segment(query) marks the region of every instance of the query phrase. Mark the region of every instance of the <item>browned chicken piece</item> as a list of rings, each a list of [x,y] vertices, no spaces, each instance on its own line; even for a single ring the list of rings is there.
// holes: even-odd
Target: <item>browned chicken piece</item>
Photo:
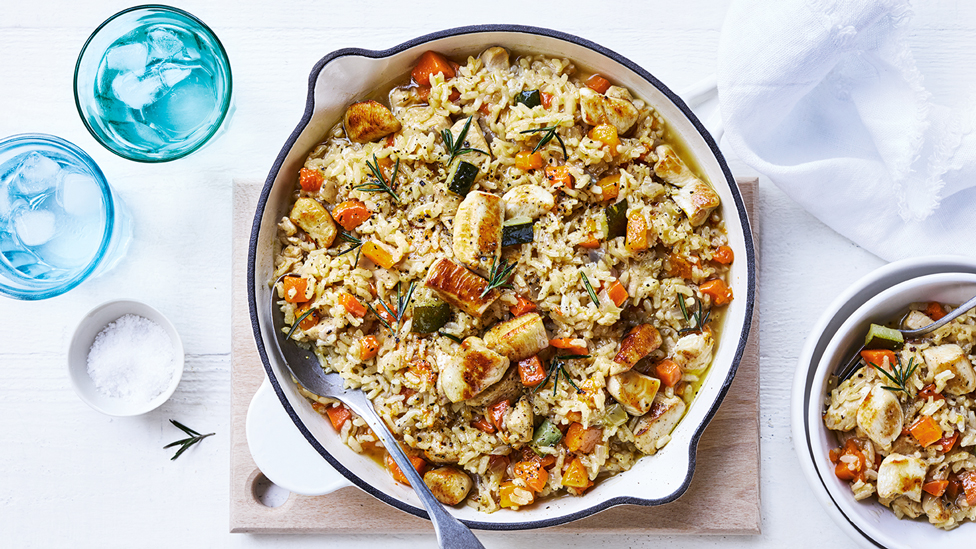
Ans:
[[[640,359],[661,346],[662,338],[658,330],[650,324],[642,324],[633,328],[622,341],[620,350],[614,358],[615,365],[611,367],[611,374],[621,373],[630,370]]]
[[[552,210],[555,206],[555,198],[551,192],[540,186],[531,184],[514,187],[505,193],[502,198],[505,206],[505,219],[527,218],[535,220]]]
[[[653,401],[659,390],[661,383],[659,379],[645,375],[635,370],[630,370],[622,373],[610,376],[607,381],[607,390],[613,397],[630,415],[641,416],[650,411]]]
[[[485,50],[479,57],[488,70],[507,70],[510,66],[510,58],[509,53],[504,47],[494,46]]]
[[[713,209],[719,206],[721,202],[716,192],[706,183],[697,177],[684,163],[673,149],[667,145],[659,145],[656,150],[659,159],[654,168],[655,174],[669,184],[679,188],[672,196],[675,203],[685,212],[693,226],[698,226],[705,221]]]
[[[479,407],[494,404],[502,400],[517,401],[524,391],[524,386],[521,381],[517,367],[510,367],[502,379],[479,394],[464,403],[470,406]]]
[[[588,88],[581,88],[580,93],[580,103],[584,122],[590,125],[595,125],[607,123],[613,125],[621,135],[630,130],[638,120],[640,113],[630,100],[620,97],[610,97],[600,94]]]
[[[482,340],[476,337],[468,337],[462,342],[460,356],[441,364],[440,373],[437,380],[438,389],[452,402],[456,403],[474,397],[503,378],[510,365],[509,359],[487,348]]]
[[[433,264],[428,272],[424,285],[436,291],[444,301],[458,307],[472,316],[480,317],[492,302],[498,298],[499,294],[497,290],[493,289],[481,297],[482,293],[488,285],[487,281],[448,259],[442,258]]]
[[[946,381],[945,390],[949,395],[963,395],[976,390],[976,371],[963,349],[958,344],[944,344],[938,346],[930,347],[923,350],[922,355],[927,366],[933,374],[937,375],[945,371],[953,372],[953,377]]]
[[[368,100],[350,105],[347,109],[344,118],[344,125],[347,136],[352,142],[363,143],[371,142],[400,130],[401,124],[387,107],[373,100]]]
[[[514,362],[528,358],[549,346],[549,339],[541,317],[538,313],[531,312],[495,325],[484,336],[484,340],[487,347],[507,357]]]
[[[517,401],[515,405],[505,412],[503,420],[504,429],[499,434],[503,441],[507,444],[529,443],[533,438],[534,426],[534,413],[530,398],[526,395]]]
[[[459,206],[453,222],[453,252],[458,261],[478,273],[487,276],[492,265],[501,256],[502,228],[504,213],[504,204],[499,196],[478,190],[468,193]]]
[[[306,197],[301,197],[296,202],[289,215],[293,222],[313,238],[320,247],[327,248],[331,246],[337,234],[336,225],[328,211],[314,199]]]
[[[454,467],[442,467],[428,471],[424,474],[423,479],[437,500],[446,505],[456,505],[465,499],[473,485],[471,478],[464,472]]]
[[[668,397],[660,392],[655,398],[650,411],[639,419],[633,431],[635,438],[634,442],[638,449],[645,454],[652,455],[658,451],[658,441],[671,433],[683,415],[686,407],[684,401],[676,396]]]

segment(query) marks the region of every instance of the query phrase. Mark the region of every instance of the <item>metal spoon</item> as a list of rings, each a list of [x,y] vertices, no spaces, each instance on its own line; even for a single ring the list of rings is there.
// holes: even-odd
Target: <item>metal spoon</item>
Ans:
[[[343,380],[338,373],[325,373],[315,355],[301,348],[293,342],[287,342],[283,314],[276,302],[274,290],[270,302],[271,315],[276,336],[275,342],[291,374],[306,389],[320,396],[337,399],[365,420],[407,478],[421,501],[434,527],[441,548],[485,549],[470,529],[451,515],[433,495],[400,446],[386,424],[375,411],[370,401],[360,389],[345,389]]]
[[[963,314],[976,307],[976,296],[969,300],[944,316],[938,320],[924,327],[913,330],[896,329],[902,334],[904,340],[906,341],[920,337],[942,327]],[[857,371],[857,367],[860,363],[860,352],[866,349],[863,343],[860,348],[855,352],[853,357],[836,373],[838,379],[837,383],[839,384],[850,378],[853,373]]]

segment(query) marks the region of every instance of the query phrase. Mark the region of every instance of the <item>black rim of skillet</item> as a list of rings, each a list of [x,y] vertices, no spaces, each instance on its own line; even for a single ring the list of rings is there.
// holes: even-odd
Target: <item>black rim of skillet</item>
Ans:
[[[390,496],[366,482],[341,464],[318,442],[289,403],[271,366],[259,324],[255,290],[255,271],[256,253],[261,222],[271,189],[285,159],[312,117],[314,105],[314,88],[318,75],[327,64],[341,57],[358,56],[375,59],[389,57],[414,47],[437,40],[461,35],[487,33],[517,33],[544,36],[571,43],[590,49],[619,63],[637,74],[664,94],[694,126],[719,164],[732,194],[742,227],[746,251],[748,287],[744,320],[733,362],[719,393],[691,438],[689,448],[689,466],[682,483],[672,494],[660,499],[647,499],[630,496],[614,497],[579,511],[543,520],[511,523],[463,520],[470,527],[488,530],[517,530],[549,527],[577,520],[615,506],[625,504],[647,506],[666,504],[680,497],[689,487],[695,467],[697,448],[701,435],[714,416],[727,393],[740,363],[750,331],[755,300],[755,257],[752,234],[743,200],[725,160],[714,140],[690,109],[678,96],[652,75],[630,60],[604,47],[579,37],[550,29],[529,26],[492,24],[458,27],[424,35],[383,51],[349,48],[337,50],[322,58],[314,67],[310,75],[308,97],[303,117],[282,148],[271,169],[258,201],[249,243],[247,286],[251,321],[258,352],[273,388],[286,411],[307,441],[338,471],[357,486],[381,500],[401,510],[422,518],[429,518],[424,510]]]

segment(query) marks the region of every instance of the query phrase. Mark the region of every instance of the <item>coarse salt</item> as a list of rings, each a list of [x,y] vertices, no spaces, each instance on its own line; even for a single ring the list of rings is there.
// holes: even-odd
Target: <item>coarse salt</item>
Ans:
[[[163,393],[168,387],[176,372],[177,363],[174,346],[166,331],[152,320],[133,314],[127,314],[112,322],[97,335],[89,351],[87,359],[87,371],[97,389],[108,396],[134,402],[148,402]]]

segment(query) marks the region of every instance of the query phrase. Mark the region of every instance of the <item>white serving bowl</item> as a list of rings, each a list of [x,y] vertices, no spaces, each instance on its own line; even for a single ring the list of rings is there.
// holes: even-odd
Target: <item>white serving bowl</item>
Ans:
[[[623,57],[587,40],[546,29],[516,26],[488,25],[453,29],[424,36],[385,51],[341,50],[324,57],[311,72],[306,112],[275,161],[258,202],[250,241],[248,282],[249,306],[257,347],[275,394],[299,430],[313,448],[351,482],[386,502],[412,514],[426,516],[412,490],[393,481],[387,472],[366,456],[357,454],[341,442],[332,429],[298,392],[274,344],[274,335],[269,312],[277,222],[288,212],[297,175],[307,155],[352,103],[405,78],[423,51],[434,50],[455,58],[477,55],[490,46],[500,45],[519,52],[533,52],[569,58],[585,69],[595,69],[655,107],[686,146],[720,196],[729,239],[736,258],[730,273],[730,286],[736,298],[728,307],[711,369],[695,399],[667,445],[655,456],[641,459],[631,470],[601,481],[583,497],[556,497],[515,512],[503,511],[487,515],[466,507],[450,511],[472,527],[505,530],[550,526],[581,518],[618,504],[656,505],[669,502],[683,494],[691,482],[698,440],[730,387],[749,334],[755,295],[755,262],[751,232],[743,200],[717,145],[683,101],[649,73]]]
[[[133,416],[143,414],[155,409],[167,401],[177,388],[182,376],[184,365],[184,352],[180,336],[170,321],[160,312],[146,304],[132,300],[119,300],[105,303],[92,310],[79,322],[69,346],[67,361],[68,371],[73,387],[80,398],[95,410],[111,416]],[[158,396],[146,402],[132,401],[109,396],[97,389],[87,370],[87,358],[91,347],[97,335],[109,324],[128,314],[134,314],[155,322],[166,332],[173,345],[177,366],[167,388]]]
[[[882,323],[899,314],[909,303],[933,300],[948,303],[961,303],[976,295],[976,260],[942,256],[901,261],[888,265],[858,281],[834,302],[823,315],[808,338],[799,360],[793,386],[792,421],[794,443],[804,474],[824,508],[840,527],[863,546],[905,549],[932,544],[941,548],[971,547],[975,526],[967,524],[948,532],[937,529],[925,520],[901,520],[874,499],[855,501],[847,483],[836,478],[828,454],[837,444],[834,434],[827,430],[822,421],[828,378],[841,362],[848,360],[862,343],[871,322]]]

